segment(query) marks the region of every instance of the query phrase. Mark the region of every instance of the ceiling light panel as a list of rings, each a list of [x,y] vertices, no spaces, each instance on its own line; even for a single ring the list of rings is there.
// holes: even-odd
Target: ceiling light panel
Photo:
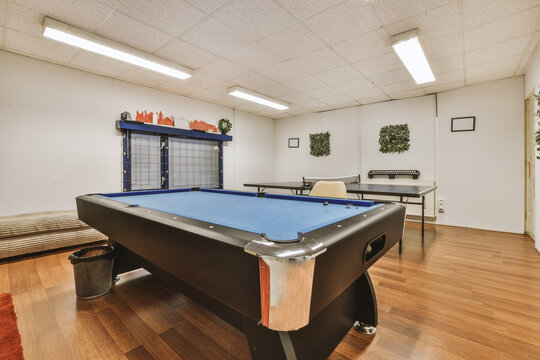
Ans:
[[[121,44],[63,23],[50,18],[46,17],[43,23],[43,36],[84,50],[112,58],[170,76],[181,79],[186,79],[192,76],[192,71],[189,69],[172,62],[157,57]]]
[[[272,98],[238,86],[235,86],[229,89],[228,88],[228,93],[233,96],[240,98],[263,105],[279,110],[285,110],[289,109],[289,104],[276,100]]]
[[[399,57],[417,84],[422,84],[435,81],[435,79],[424,52],[418,36],[418,29],[414,29],[397,35],[392,36],[392,46]]]

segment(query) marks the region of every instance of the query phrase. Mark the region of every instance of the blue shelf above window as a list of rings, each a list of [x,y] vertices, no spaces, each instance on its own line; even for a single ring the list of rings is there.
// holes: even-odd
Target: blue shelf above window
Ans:
[[[118,120],[115,127],[119,130],[127,130],[164,135],[184,137],[207,140],[224,141],[232,141],[232,136],[213,133],[209,133],[193,130],[189,130],[151,124],[136,122]]]

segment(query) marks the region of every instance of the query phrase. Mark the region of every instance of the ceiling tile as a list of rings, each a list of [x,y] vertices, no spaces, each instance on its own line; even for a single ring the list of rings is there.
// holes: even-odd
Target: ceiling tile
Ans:
[[[349,80],[349,81],[333,85],[333,87],[334,87],[339,90],[346,93],[353,92],[373,87],[373,85],[369,80],[362,77],[357,79]]]
[[[439,73],[444,73],[461,69],[464,67],[463,61],[463,57],[461,54],[453,56],[436,60],[429,61],[431,69],[436,75]]]
[[[267,50],[258,44],[256,43],[252,43],[247,46],[238,50],[227,57],[228,59],[253,71],[256,71],[261,69],[266,68],[279,63],[283,61],[283,59],[277,55]]]
[[[297,20],[275,2],[266,0],[252,0],[248,1],[240,0],[232,0],[213,14],[216,19],[249,38],[253,40],[258,40],[295,24]]]
[[[326,97],[319,100],[329,105],[344,105],[351,106],[359,103],[357,103],[357,102],[348,96],[347,96],[343,94],[338,94],[340,95],[335,95],[330,97]]]
[[[347,95],[356,100],[362,103],[364,103],[365,98],[366,99],[370,99],[376,97],[380,97],[385,95],[381,90],[375,87],[371,87],[373,88],[368,88],[363,90],[351,92],[348,92]]]
[[[260,70],[257,72],[275,81],[279,82],[283,82],[294,79],[309,75],[301,69],[290,60],[272,66],[268,68]]]
[[[466,30],[464,35],[465,43],[465,51],[468,52],[498,43],[533,33],[537,31],[537,27],[540,22],[540,6],[532,9],[485,24],[470,30]]]
[[[111,11],[111,9],[103,5],[93,1],[81,0],[56,0],[52,1],[42,0],[17,0],[16,2],[24,6],[32,9],[57,20],[88,31],[94,31],[107,16]]]
[[[229,2],[231,0],[186,0],[190,3],[196,7],[204,11],[208,14],[210,14],[214,12]]]
[[[128,1],[130,0],[95,0],[95,1],[108,7],[111,9],[115,9],[123,2]]]
[[[282,113],[273,115],[272,118],[273,119],[281,119],[288,118],[294,116],[294,115],[287,112],[288,113]]]
[[[464,80],[464,71],[465,70],[461,69],[460,70],[456,70],[454,71],[437,74],[435,76],[435,83],[429,83],[425,85],[427,86],[422,86],[423,88],[437,84],[452,83],[459,82],[463,82]]]
[[[297,24],[274,34],[266,38],[259,41],[260,45],[285,59],[291,59],[314,51],[325,47],[325,44],[319,39],[308,29],[302,24]]]
[[[540,42],[540,31],[538,31],[533,34],[531,39],[528,45],[527,50],[528,52],[532,51],[536,51],[535,50]]]
[[[209,102],[213,102],[219,99],[222,99],[229,96],[228,94],[215,92],[207,89],[203,89],[192,93],[191,92],[189,96],[196,99]]]
[[[411,90],[402,92],[394,93],[390,93],[389,96],[393,99],[401,99],[415,97],[421,96],[425,95],[425,91],[422,89],[414,89],[416,90]]]
[[[117,77],[129,69],[130,65],[121,61],[111,59],[107,57],[85,52],[86,51],[78,51],[75,56],[69,64],[69,66],[111,77]]]
[[[410,81],[406,81],[398,83],[380,86],[379,88],[386,94],[397,93],[418,89],[420,87],[412,80],[408,80]]]
[[[394,51],[393,51],[351,64],[362,74],[366,76],[394,70],[401,68],[404,66]]]
[[[467,78],[466,82],[465,83],[466,85],[470,85],[480,83],[508,78],[514,76],[514,71],[512,70],[508,70],[498,73],[490,73],[482,76]]]
[[[532,37],[530,34],[525,36],[489,46],[469,52],[465,54],[465,65],[469,67],[486,63],[496,60],[524,53]]]
[[[276,0],[297,18],[301,20],[304,20],[325,10],[343,1],[344,0]]]
[[[172,37],[149,26],[116,11],[107,18],[104,24],[100,26],[97,33],[104,37],[130,46],[151,53],[162,47],[173,38]]]
[[[154,87],[162,83],[170,81],[171,77],[154,71],[147,70],[143,68],[133,66],[128,68],[128,70],[119,75],[118,78],[127,81],[151,87]]]
[[[243,67],[224,59],[218,59],[214,61],[199,68],[198,71],[202,72],[220,79],[227,80],[232,80],[246,74],[250,72],[249,70]]]
[[[247,88],[251,90],[259,91],[259,89],[271,86],[276,84],[276,82],[272,80],[253,72],[246,73],[247,74],[237,78],[236,81],[236,85],[242,86]]]
[[[302,91],[307,95],[317,99],[325,98],[340,95],[342,95],[339,91],[329,86],[324,86],[324,87]]]
[[[297,92],[286,96],[287,97],[287,101],[292,104],[306,103],[307,102],[314,101],[316,100],[302,92]]]
[[[411,76],[408,71],[404,68],[393,70],[389,72],[371,75],[367,77],[371,82],[378,86],[383,85],[387,85],[395,83],[403,82],[411,79]]]
[[[466,29],[476,27],[509,15],[540,5],[540,0],[492,0],[488,1],[482,0],[464,0],[462,4],[463,24]]]
[[[311,74],[317,73],[323,71],[341,66],[347,63],[331,49],[327,47],[299,57],[292,60],[294,63],[307,72]]]
[[[156,88],[167,92],[176,94],[181,95],[186,95],[198,91],[202,90],[201,88],[191,83],[187,83],[186,80],[175,79],[171,79],[167,81],[156,86]]]
[[[250,44],[250,40],[224,25],[220,23],[212,17],[208,17],[186,32],[182,34],[179,38],[197,46],[205,50],[221,56],[227,57],[236,51]]]
[[[462,38],[461,34],[455,34],[444,38],[433,41],[423,43],[424,48],[428,61],[444,58],[460,54],[462,54],[463,44]]]
[[[202,88],[208,88],[223,83],[224,81],[213,76],[204,73],[199,71],[194,71],[192,77],[189,78],[183,81],[190,85],[191,85]]]
[[[77,50],[71,46],[67,46],[55,41],[41,37],[36,37],[15,31],[16,30],[5,29],[4,49],[10,51],[53,62],[66,65],[76,54]]]
[[[344,40],[359,36],[381,27],[381,24],[372,7],[369,2],[354,0],[348,0],[325,11],[303,22],[312,30],[312,31],[329,44],[334,44]]]
[[[466,68],[466,81],[468,82],[475,78],[489,76],[492,74],[498,74],[502,72],[510,71],[513,72],[518,65],[521,59],[521,55],[511,57],[479,65]]]
[[[529,63],[533,58],[534,52],[529,52],[522,54],[522,56],[519,64],[518,65],[519,68],[524,67],[526,68],[529,64]]]
[[[350,62],[356,62],[383,54],[387,53],[392,50],[391,45],[390,37],[385,29],[379,29],[361,36],[336,44],[332,46],[337,52]]]
[[[36,37],[41,37],[43,28],[42,24],[44,17],[44,15],[38,11],[25,7],[15,3],[11,3],[10,7],[9,16],[6,22],[6,27],[27,34],[32,35]]]
[[[293,104],[295,108],[303,108],[312,109],[324,107],[327,107],[328,104],[322,102],[322,101],[314,99],[307,99],[307,100],[296,102]]]
[[[206,13],[198,9],[184,0],[168,1],[170,0],[147,0],[143,1],[126,1],[117,6],[117,10],[144,23],[175,37],[185,31],[205,17]]]
[[[259,92],[266,95],[273,97],[278,97],[284,99],[289,95],[294,93],[297,91],[290,88],[280,84],[276,84],[267,87],[263,87],[259,89]]]
[[[228,96],[214,101],[214,103],[219,105],[231,108],[235,108],[243,104],[245,104],[245,100],[232,96]]]
[[[465,86],[465,84],[463,80],[461,81],[456,81],[458,82],[439,84],[435,83],[435,85],[427,86],[423,87],[425,91],[426,94],[430,94],[432,93],[445,91],[458,88]]]
[[[385,0],[383,1],[373,1],[372,3],[378,15],[384,24],[390,24],[413,16],[424,12],[430,9],[433,9],[443,5],[450,0]]]
[[[330,85],[342,83],[350,80],[359,78],[361,75],[350,65],[344,65],[346,66],[341,66],[333,69],[314,74],[314,76],[321,80]]]
[[[217,56],[201,49],[182,40],[174,39],[156,52],[155,53],[156,55],[185,66],[195,69],[201,66],[217,59]]]
[[[417,28],[419,29],[419,35],[422,41],[430,41],[437,40],[452,34],[461,33],[461,19],[459,15],[459,10],[457,2],[453,1],[445,5],[393,24],[386,26],[387,31],[393,35]]]
[[[325,84],[321,81],[314,77],[314,76],[309,75],[304,77],[292,80],[285,82],[285,85],[291,88],[295,89],[299,91],[304,91],[316,88],[323,87]]]
[[[381,96],[377,96],[369,98],[365,98],[361,101],[361,104],[365,105],[369,104],[382,102],[386,101],[391,100],[389,96],[385,95],[379,95]]]

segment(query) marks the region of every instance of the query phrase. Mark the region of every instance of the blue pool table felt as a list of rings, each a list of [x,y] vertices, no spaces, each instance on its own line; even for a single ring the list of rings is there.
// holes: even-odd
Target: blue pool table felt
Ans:
[[[292,240],[298,238],[298,232],[306,233],[344,219],[363,213],[381,205],[365,206],[351,206],[336,204],[323,205],[323,203],[297,200],[267,198],[261,197],[237,195],[217,192],[187,191],[155,194],[116,196],[112,199],[128,204],[133,205],[220,225],[260,234],[264,233],[269,239],[281,241]]]

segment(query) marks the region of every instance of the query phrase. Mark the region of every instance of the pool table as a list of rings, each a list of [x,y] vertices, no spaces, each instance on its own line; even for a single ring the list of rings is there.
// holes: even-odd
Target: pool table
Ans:
[[[108,236],[115,249],[114,276],[142,267],[161,279],[178,287],[186,294],[246,334],[253,359],[326,359],[356,321],[364,331],[373,331],[377,323],[377,305],[374,291],[367,269],[372,265],[403,237],[405,209],[401,204],[375,204],[371,201],[324,198],[194,188],[86,195],[77,197],[77,208],[80,219]]]

